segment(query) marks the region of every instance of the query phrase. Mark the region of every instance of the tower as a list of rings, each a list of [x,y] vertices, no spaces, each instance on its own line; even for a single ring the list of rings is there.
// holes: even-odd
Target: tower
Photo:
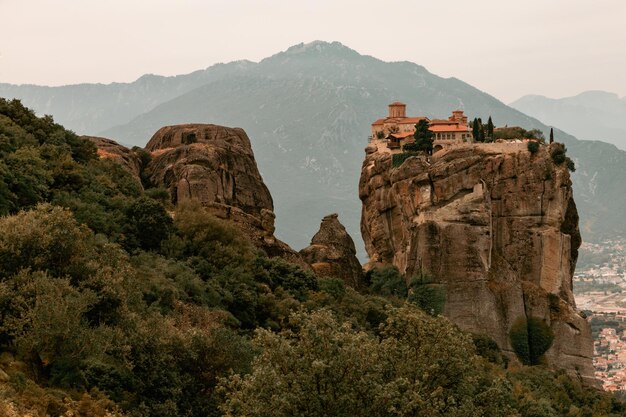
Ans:
[[[389,118],[406,118],[406,104],[399,102],[394,102],[389,105]]]

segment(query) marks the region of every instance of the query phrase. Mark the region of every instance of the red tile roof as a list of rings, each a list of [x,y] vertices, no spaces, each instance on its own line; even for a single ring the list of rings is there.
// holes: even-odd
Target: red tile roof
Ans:
[[[398,106],[396,105],[406,106],[406,104],[405,104],[397,101],[392,103],[388,106]]]
[[[420,116],[421,117],[416,117],[394,118],[390,118],[388,117],[383,119],[379,119],[372,123],[372,126],[382,125],[386,123],[407,124],[417,124],[421,120],[430,120],[426,117]]]
[[[447,132],[469,132],[468,127],[465,125],[449,124],[451,125],[430,125],[429,130],[436,133]]]
[[[400,118],[400,123],[403,124],[409,124],[409,123],[413,124],[417,124],[420,120],[424,120],[428,121],[430,120],[426,117],[421,116],[419,117],[409,117],[401,119]]]

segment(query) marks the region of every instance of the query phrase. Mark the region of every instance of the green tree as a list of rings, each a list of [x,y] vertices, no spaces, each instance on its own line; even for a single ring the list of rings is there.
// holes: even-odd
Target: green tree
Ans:
[[[407,300],[416,305],[424,311],[432,315],[438,315],[443,313],[444,309],[446,296],[444,286],[434,283],[432,278],[426,274],[421,273],[410,280]]]
[[[549,139],[549,143],[552,144],[554,141],[554,135],[553,128],[551,128],[550,131]]]
[[[482,122],[481,118],[478,118],[478,128],[479,142],[485,142],[486,135],[485,131],[485,127]]]
[[[536,365],[540,363],[544,353],[548,350],[552,343],[554,336],[551,329],[542,318],[532,317],[520,317],[514,321],[509,332],[511,344],[517,356],[524,365]]]
[[[475,142],[479,142],[480,140],[480,128],[479,123],[477,118],[474,118],[474,119],[471,124],[472,128],[472,135]]]
[[[434,137],[434,133],[429,129],[429,124],[427,120],[422,119],[415,125],[414,142],[412,143],[406,144],[403,148],[404,151],[420,151],[424,152],[428,154],[432,154]]]
[[[173,222],[171,217],[166,211],[162,204],[155,200],[147,197],[141,197],[133,202],[126,211],[126,215],[129,220],[125,228],[127,239],[124,246],[131,249],[138,248],[146,250],[155,250],[160,248],[161,242],[167,238],[172,230],[173,226]]]
[[[389,308],[387,320],[381,325],[380,339],[355,328],[348,322],[339,322],[330,311],[321,310],[310,313],[300,312],[290,316],[291,329],[276,333],[258,329],[253,342],[262,352],[254,361],[251,374],[242,376],[236,374],[221,383],[226,398],[222,408],[225,416],[403,416],[426,415],[430,416],[509,415],[510,409],[507,404],[510,400],[506,385],[492,378],[480,379],[472,341],[444,318],[431,318],[414,307],[404,307],[399,309]]]
[[[408,293],[406,281],[396,268],[392,266],[386,266],[381,268],[375,268],[367,272],[366,276],[366,280],[370,283],[369,288],[375,294],[379,294],[385,296],[392,296],[404,299],[406,298]]]
[[[488,121],[487,125],[486,140],[489,142],[493,142],[494,138],[494,124],[493,124],[491,116],[490,115]]]

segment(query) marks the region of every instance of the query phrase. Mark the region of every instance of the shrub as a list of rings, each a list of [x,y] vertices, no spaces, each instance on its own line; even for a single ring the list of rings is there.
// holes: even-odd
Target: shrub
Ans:
[[[338,300],[342,299],[346,292],[345,284],[343,280],[334,278],[327,278],[325,279],[320,279],[318,283],[319,289],[324,292],[330,295],[335,299]]]
[[[395,267],[389,267],[377,268],[368,271],[366,278],[370,283],[370,289],[373,293],[385,296],[395,296],[403,299],[407,297],[408,292],[405,279],[404,278]]]
[[[539,149],[539,143],[536,141],[532,140],[527,143],[528,150],[531,154],[535,154]]]
[[[508,358],[503,354],[501,350],[497,344],[493,339],[486,335],[482,334],[472,334],[472,339],[478,355],[486,359],[490,362],[501,366],[506,368],[508,364]]]
[[[553,332],[543,319],[536,317],[530,317],[527,319],[523,317],[519,317],[513,324],[509,332],[509,335],[512,346],[519,360],[526,365],[536,365],[540,363],[543,355],[550,347],[554,338]]]
[[[410,157],[419,155],[419,153],[417,152],[402,152],[404,153],[397,154],[393,154],[392,157],[392,165],[394,168],[402,165],[406,159],[410,158]]]
[[[565,147],[561,145],[556,145],[558,146],[555,146],[551,153],[551,156],[554,163],[559,165],[565,162],[566,160],[566,149]]]
[[[260,349],[260,355],[254,360],[251,374],[220,380],[226,401],[221,406],[224,416],[382,416],[420,416],[511,415],[506,386],[490,376],[479,377],[480,369],[470,338],[445,319],[430,317],[414,307],[408,306],[399,309],[387,308],[388,317],[381,327],[379,337],[357,330],[348,322],[342,322],[330,311],[299,312],[291,316],[292,329],[276,333],[258,329],[252,343]]]
[[[134,201],[126,211],[126,215],[129,221],[125,228],[127,240],[124,245],[129,249],[140,248],[146,250],[155,250],[160,248],[162,241],[168,237],[173,227],[173,223],[172,219],[165,209],[162,204],[155,200],[147,197],[142,197]]]

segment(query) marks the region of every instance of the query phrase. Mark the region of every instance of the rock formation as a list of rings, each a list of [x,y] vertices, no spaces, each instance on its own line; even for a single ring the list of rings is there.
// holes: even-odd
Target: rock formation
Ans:
[[[141,172],[141,162],[139,156],[131,150],[110,139],[100,137],[86,136],[82,136],[82,138],[89,140],[95,144],[97,148],[97,152],[100,158],[110,159],[119,164],[128,172],[129,172],[136,181],[141,184],[140,174]]]
[[[204,124],[189,124],[163,127],[156,132],[145,147],[152,157],[145,174],[151,183],[169,190],[173,204],[190,199],[198,200],[213,214],[220,218],[233,221],[260,247],[266,251],[270,257],[280,256],[292,262],[306,266],[298,254],[285,244],[274,237],[274,223],[273,202],[269,191],[262,179],[256,164],[249,139],[243,129]]]
[[[337,214],[332,214],[324,217],[321,223],[319,231],[315,234],[311,241],[311,245],[299,252],[304,259],[313,269],[318,276],[326,277],[341,278],[346,284],[356,288],[363,286],[363,274],[362,267],[356,256],[356,249],[353,241],[343,225],[339,222]]]
[[[408,277],[424,271],[446,289],[445,315],[465,330],[490,335],[509,356],[514,357],[508,334],[512,324],[518,317],[540,317],[551,327],[555,336],[553,344],[545,355],[550,365],[578,373],[589,382],[593,382],[591,331],[587,321],[577,313],[572,288],[572,277],[581,240],[578,228],[578,216],[573,198],[569,173],[564,164],[555,165],[549,153],[557,144],[542,147],[532,155],[523,144],[481,144],[460,146],[435,153],[430,161],[423,157],[411,157],[398,167],[393,167],[391,154],[371,143],[367,148],[358,191],[363,204],[361,226],[371,266],[377,263],[394,265]]]

